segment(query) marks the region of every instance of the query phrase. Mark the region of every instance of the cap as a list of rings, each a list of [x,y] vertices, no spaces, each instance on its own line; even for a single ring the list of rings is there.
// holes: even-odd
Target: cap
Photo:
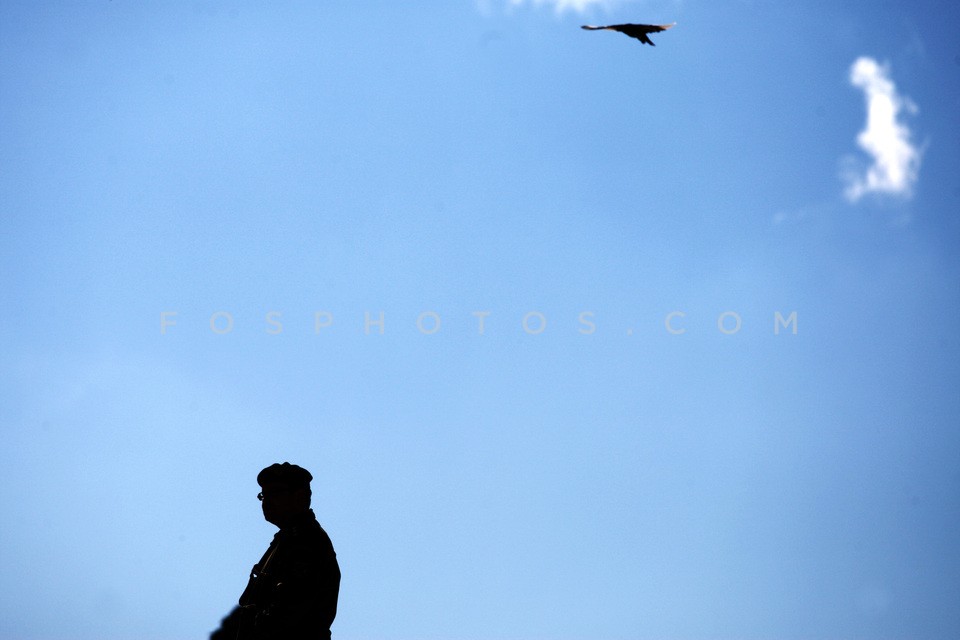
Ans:
[[[308,488],[313,476],[304,468],[285,462],[281,464],[275,463],[263,469],[257,476],[257,483],[262,487],[267,483],[277,483],[284,484],[294,489],[304,487]]]

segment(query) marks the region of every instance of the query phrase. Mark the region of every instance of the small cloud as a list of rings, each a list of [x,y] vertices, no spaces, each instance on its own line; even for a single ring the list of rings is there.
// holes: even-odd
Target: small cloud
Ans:
[[[809,204],[795,209],[782,209],[774,213],[771,219],[772,225],[777,226],[792,224],[797,224],[813,218],[822,218],[833,212],[837,206],[837,200],[832,200],[813,204]]]
[[[499,0],[511,8],[529,5],[536,7],[544,6],[553,7],[557,14],[563,14],[569,11],[580,14],[590,13],[594,9],[599,9],[607,13],[623,5],[639,3],[643,2],[649,4],[652,0]],[[496,0],[474,0],[478,8],[484,15],[489,15]],[[667,3],[675,9],[681,4],[682,0],[661,0],[658,4]]]
[[[583,13],[592,7],[607,7],[615,3],[613,0],[509,0],[511,5],[517,6],[529,3],[536,6],[543,5],[553,5],[557,13],[563,13],[568,10],[572,10],[578,13]]]
[[[852,158],[845,159],[843,178],[847,185],[844,194],[850,202],[856,202],[866,194],[873,193],[909,197],[918,178],[921,158],[921,152],[911,143],[911,131],[898,119],[901,112],[916,113],[918,108],[910,100],[897,94],[895,83],[888,76],[888,69],[869,57],[860,57],[851,65],[850,80],[852,86],[863,89],[866,101],[867,115],[865,129],[857,135],[857,144],[872,157],[872,164],[864,169]]]

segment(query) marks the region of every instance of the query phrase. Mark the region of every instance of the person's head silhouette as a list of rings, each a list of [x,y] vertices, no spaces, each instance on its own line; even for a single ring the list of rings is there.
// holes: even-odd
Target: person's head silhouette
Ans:
[[[260,498],[264,519],[282,529],[299,520],[310,511],[311,492],[310,485],[313,476],[306,470],[296,465],[286,462],[272,464],[261,471],[256,478],[262,490],[257,497]]]

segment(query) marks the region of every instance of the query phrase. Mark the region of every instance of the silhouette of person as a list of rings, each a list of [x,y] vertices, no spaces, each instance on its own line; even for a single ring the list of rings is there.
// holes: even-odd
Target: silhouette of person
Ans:
[[[285,462],[267,467],[258,474],[257,481],[262,490],[258,497],[261,501],[264,518],[279,528],[263,557],[253,568],[248,584],[239,599],[240,610],[236,620],[224,619],[223,632],[235,623],[237,640],[317,640],[331,638],[330,627],[336,615],[341,574],[331,540],[318,522],[311,507],[311,474],[301,467]]]
[[[235,640],[237,639],[241,621],[244,614],[243,608],[236,606],[227,616],[223,618],[219,628],[211,633],[210,640]]]

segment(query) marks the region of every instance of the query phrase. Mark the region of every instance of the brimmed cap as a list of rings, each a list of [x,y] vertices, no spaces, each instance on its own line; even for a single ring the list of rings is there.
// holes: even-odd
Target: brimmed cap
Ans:
[[[308,488],[313,476],[306,470],[296,465],[285,462],[281,464],[275,463],[263,469],[257,476],[257,483],[262,487],[267,483],[278,483],[286,485],[293,489],[304,487]]]

